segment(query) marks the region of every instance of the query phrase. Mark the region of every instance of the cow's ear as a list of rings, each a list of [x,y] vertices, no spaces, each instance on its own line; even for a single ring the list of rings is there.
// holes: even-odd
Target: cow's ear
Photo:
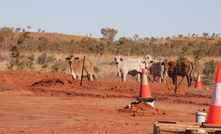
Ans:
[[[122,57],[121,59],[120,57],[120,61],[123,61]]]
[[[79,57],[75,57],[74,60],[79,60]]]
[[[71,59],[69,58],[69,56],[67,59],[66,57],[66,61]]]

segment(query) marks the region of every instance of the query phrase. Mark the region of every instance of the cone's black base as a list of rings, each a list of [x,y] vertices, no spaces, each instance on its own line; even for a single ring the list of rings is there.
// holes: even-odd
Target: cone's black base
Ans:
[[[152,102],[157,99],[151,98],[137,98],[137,102],[138,101],[151,102]]]

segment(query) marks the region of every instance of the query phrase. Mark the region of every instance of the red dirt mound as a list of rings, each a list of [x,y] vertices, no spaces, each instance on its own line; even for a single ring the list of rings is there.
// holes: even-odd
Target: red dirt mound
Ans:
[[[127,105],[124,109],[120,109],[117,111],[127,113],[133,113],[132,117],[133,116],[148,116],[152,115],[150,116],[155,115],[167,115],[168,113],[167,111],[163,111],[157,108],[152,107],[151,105],[146,102],[133,102],[129,105]]]

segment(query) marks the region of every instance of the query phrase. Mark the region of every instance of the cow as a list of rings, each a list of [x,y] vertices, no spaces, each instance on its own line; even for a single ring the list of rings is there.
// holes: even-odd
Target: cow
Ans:
[[[69,61],[70,68],[72,76],[73,79],[77,79],[76,78],[80,79],[81,77],[83,64],[83,60],[81,59],[78,58],[80,57],[75,57],[72,55],[70,55],[67,59],[66,57],[66,61]],[[89,80],[93,81],[93,78],[95,78],[94,76],[93,65],[92,61],[88,60],[85,60],[84,67],[85,67],[88,74],[86,76],[88,79]]]
[[[150,55],[150,57],[133,59],[127,58],[121,58],[119,55],[115,57],[114,60],[116,63],[116,65],[118,69],[117,76],[120,77],[120,81],[121,81],[125,82],[126,80],[127,74],[129,74],[133,76],[138,75],[138,78],[137,78],[140,83],[142,69],[144,69],[148,66],[145,64],[148,64],[152,59]]]
[[[158,82],[162,83],[160,82],[162,82],[166,83],[167,71],[167,65],[168,67],[167,62],[168,62],[166,58],[165,60],[154,60],[152,63],[152,64],[149,69],[150,71],[150,73],[153,77],[153,82],[155,83],[157,82],[156,77],[158,77]]]
[[[190,61],[181,61],[177,63],[178,62],[173,61],[169,61],[168,64],[168,76],[172,78],[173,83],[175,86],[176,80],[176,73],[177,75],[177,76],[186,77],[188,85],[188,87],[190,87],[192,83],[192,80],[195,79],[194,76],[193,67],[193,63]]]

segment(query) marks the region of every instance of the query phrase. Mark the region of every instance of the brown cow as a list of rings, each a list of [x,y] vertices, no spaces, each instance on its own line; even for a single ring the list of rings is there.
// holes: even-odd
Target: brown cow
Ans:
[[[188,83],[188,87],[190,87],[193,79],[194,79],[193,64],[192,62],[188,61],[182,61],[178,62],[178,66],[176,66],[177,62],[173,61],[169,61],[171,62],[168,62],[168,76],[172,78],[173,83],[175,86],[176,78],[176,73],[177,75],[178,76],[185,77],[185,75]],[[177,73],[176,71],[177,68]]]
[[[79,57],[75,57],[72,55],[71,55],[67,58],[65,59],[68,60],[69,60],[70,69],[72,74],[73,79],[77,79],[76,78],[80,79],[81,77],[83,64],[83,60],[80,60]],[[88,79],[92,81],[94,76],[93,65],[93,63],[89,60],[85,60],[84,67],[85,65],[86,70],[88,73],[88,75],[86,75]]]

